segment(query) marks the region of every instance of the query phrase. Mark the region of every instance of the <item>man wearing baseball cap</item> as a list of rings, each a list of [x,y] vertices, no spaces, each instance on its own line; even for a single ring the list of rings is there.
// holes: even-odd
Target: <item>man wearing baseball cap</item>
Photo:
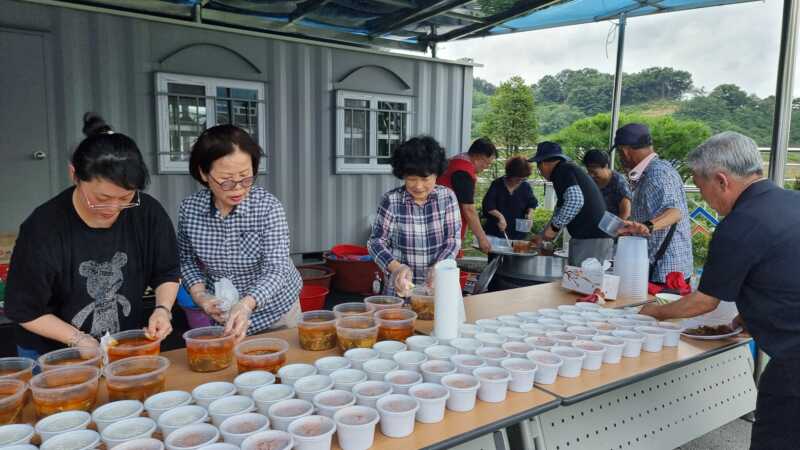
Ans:
[[[529,161],[534,162],[544,178],[553,183],[557,198],[557,204],[551,220],[540,235],[535,236],[531,242],[538,247],[544,241],[555,240],[560,230],[566,227],[570,235],[568,264],[579,267],[585,259],[595,258],[602,262],[612,256],[613,240],[597,227],[607,207],[598,187],[588,174],[568,158],[563,152],[559,144],[552,142],[543,142],[538,144],[536,153]]]
[[[633,191],[633,197],[630,221],[626,222],[621,234],[643,235],[648,237],[648,252],[650,260],[650,282],[664,284],[667,274],[680,271],[687,280],[693,272],[692,242],[686,196],[683,187],[683,181],[677,171],[669,162],[659,159],[653,147],[651,134],[647,126],[639,123],[630,123],[618,129],[615,135],[613,148],[619,151],[620,160],[628,171]]]

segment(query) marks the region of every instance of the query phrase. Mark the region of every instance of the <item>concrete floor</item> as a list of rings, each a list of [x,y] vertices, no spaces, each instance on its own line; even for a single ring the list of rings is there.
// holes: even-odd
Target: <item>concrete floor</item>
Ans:
[[[750,422],[741,419],[737,419],[703,436],[680,447],[675,450],[748,450],[750,443],[750,437],[752,425]]]

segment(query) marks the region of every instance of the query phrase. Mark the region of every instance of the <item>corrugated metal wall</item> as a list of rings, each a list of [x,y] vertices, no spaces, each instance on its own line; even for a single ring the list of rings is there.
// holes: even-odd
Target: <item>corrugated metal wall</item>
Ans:
[[[472,68],[467,66],[249,36],[98,13],[6,0],[0,0],[0,27],[47,31],[50,50],[49,63],[53,77],[54,123],[51,128],[58,148],[50,149],[51,158],[57,158],[56,185],[62,187],[69,185],[65,168],[71,151],[81,138],[81,116],[87,110],[99,112],[118,130],[132,136],[144,151],[154,177],[148,192],[158,198],[175,219],[178,202],[199,187],[188,175],[163,175],[157,174],[154,72],[162,71],[263,81],[267,87],[267,145],[269,172],[259,181],[282,200],[288,215],[294,253],[321,251],[340,241],[364,242],[368,231],[368,221],[382,193],[400,182],[388,175],[335,175],[335,99],[333,84],[355,68],[368,64],[386,67],[404,78],[411,86],[415,101],[412,133],[433,135],[453,154],[469,146]],[[239,52],[261,69],[262,74],[242,73],[240,69],[214,60],[172,58],[160,63],[163,58],[183,46],[198,43],[215,43]],[[0,108],[17,108],[25,106],[0,104]]]

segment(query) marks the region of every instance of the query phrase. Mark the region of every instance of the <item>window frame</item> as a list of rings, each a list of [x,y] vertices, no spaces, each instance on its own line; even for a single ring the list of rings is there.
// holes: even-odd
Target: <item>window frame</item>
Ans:
[[[266,105],[266,87],[263,82],[239,80],[219,77],[211,77],[165,72],[155,72],[155,86],[157,146],[158,171],[162,174],[189,174],[189,161],[171,161],[170,136],[169,99],[168,88],[169,83],[203,86],[205,90],[206,102],[206,128],[217,125],[216,116],[217,87],[253,90],[257,92],[257,109],[258,119],[256,124],[258,132],[258,144],[265,153],[259,166],[259,173],[267,173],[266,142],[267,116]]]
[[[412,124],[411,118],[414,102],[411,96],[372,93],[346,90],[336,90],[336,174],[391,174],[392,170],[390,164],[378,164],[378,111],[377,102],[385,102],[402,103],[406,104],[405,138],[407,139],[411,136]],[[369,154],[364,156],[358,155],[345,155],[345,99],[364,100],[369,101]],[[370,163],[349,163],[345,160],[351,158],[370,159]]]

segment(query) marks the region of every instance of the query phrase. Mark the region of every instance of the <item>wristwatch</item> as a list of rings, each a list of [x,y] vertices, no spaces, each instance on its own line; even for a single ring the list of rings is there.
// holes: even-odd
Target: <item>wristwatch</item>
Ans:
[[[552,223],[549,224],[550,228],[556,233],[558,233],[560,230],[560,228],[556,226]]]
[[[650,233],[652,233],[654,230],[654,225],[652,221],[649,220],[642,223],[645,225]]]

